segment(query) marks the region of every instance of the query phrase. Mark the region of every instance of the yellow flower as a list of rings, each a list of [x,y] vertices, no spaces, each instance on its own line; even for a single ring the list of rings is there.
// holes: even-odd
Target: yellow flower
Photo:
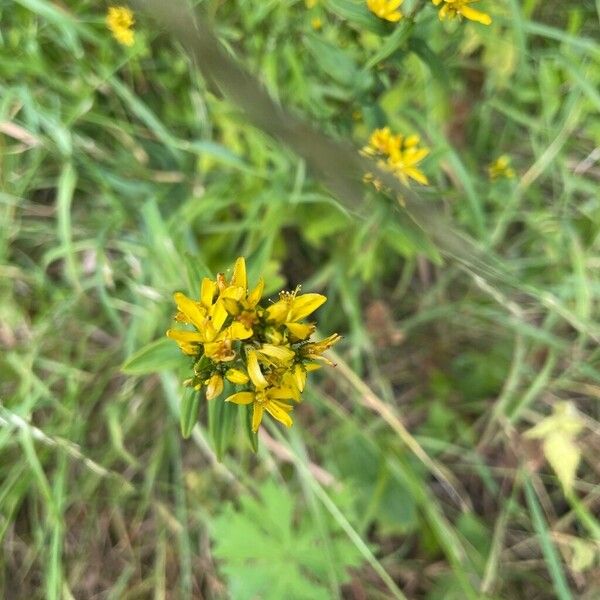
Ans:
[[[318,342],[311,342],[303,345],[300,349],[300,356],[305,359],[310,360],[319,360],[333,367],[334,363],[322,355],[327,350],[337,343],[341,338],[341,336],[337,334],[333,334]]]
[[[279,324],[283,324],[296,340],[305,340],[314,332],[315,328],[314,324],[299,323],[299,321],[305,318],[313,312],[328,299],[321,294],[313,293],[298,295],[299,288],[291,292],[281,292],[279,300],[266,309],[267,320]]]
[[[185,380],[183,384],[199,391],[204,390],[207,401],[222,395],[227,382],[241,388],[235,393],[229,394],[225,401],[252,406],[252,430],[257,432],[265,411],[288,427],[292,424],[291,412],[294,402],[300,402],[309,372],[321,367],[314,360],[332,363],[320,355],[340,338],[336,334],[320,342],[309,342],[316,325],[301,322],[326,301],[326,297],[317,293],[299,294],[299,286],[294,292],[281,292],[277,301],[266,308],[259,304],[265,286],[262,278],[253,290],[249,291],[244,257],[236,259],[231,279],[221,272],[214,280],[205,277],[201,282],[198,299],[193,299],[180,292],[173,294],[177,310],[174,320],[189,327],[185,329],[169,329],[166,335],[177,342],[183,352],[193,358],[193,376]]]
[[[502,178],[513,179],[515,176],[515,172],[511,165],[511,158],[507,155],[502,155],[488,165],[488,174],[491,180]]]
[[[128,46],[132,46],[134,42],[134,35],[133,26],[135,22],[133,11],[128,8],[120,6],[110,6],[106,16],[106,24],[116,40],[123,45]]]
[[[262,420],[265,410],[273,417],[287,427],[291,426],[293,422],[289,413],[293,410],[293,406],[283,401],[293,399],[294,391],[285,385],[269,385],[269,381],[265,377],[260,368],[256,351],[250,350],[247,353],[248,375],[255,390],[238,392],[229,396],[225,401],[246,405],[253,404],[252,425],[252,431],[257,432]]]
[[[311,18],[311,27],[315,30],[319,30],[321,29],[323,24],[321,18],[315,16]]]
[[[421,170],[415,167],[429,154],[428,148],[419,148],[420,138],[415,134],[404,139],[400,136],[395,136],[394,143],[391,145],[388,160],[388,164],[393,173],[406,185],[409,178],[414,180],[421,184],[428,185],[428,179]]]
[[[240,321],[234,321],[227,327],[223,327],[228,316],[222,301],[218,299],[214,304],[207,305],[210,297],[209,292],[211,287],[210,280],[205,279],[202,284],[201,301],[197,302],[189,298],[179,291],[173,295],[179,312],[175,318],[179,321],[191,324],[195,327],[196,331],[172,329],[168,330],[166,335],[177,342],[184,353],[192,356],[198,354],[200,345],[202,345],[206,356],[216,362],[233,360],[236,355],[232,345],[233,341],[246,339],[252,336],[252,330],[247,328]]]
[[[404,0],[367,0],[367,8],[379,18],[392,22],[397,22],[403,18],[403,14],[398,9]]]
[[[464,17],[470,20],[486,25],[490,25],[492,21],[491,17],[487,14],[472,8],[468,5],[480,0],[432,0],[434,5],[439,6],[443,1],[443,5],[439,11],[439,17],[441,20],[448,19],[453,19],[457,17]]]
[[[247,289],[247,279],[245,261],[243,257],[239,257],[236,261],[231,281],[228,284],[223,274],[219,274],[217,278],[217,286],[221,290],[219,297],[229,315],[242,324],[248,329],[252,329],[253,325],[257,322],[259,316],[256,308],[262,296],[264,288],[264,281],[262,276],[254,289],[249,293]]]
[[[429,181],[425,175],[417,166],[429,153],[428,148],[420,147],[420,138],[416,135],[405,137],[399,134],[393,135],[388,126],[373,131],[366,146],[362,150],[363,154],[375,158],[379,158],[378,165],[383,169],[391,171],[396,177],[406,185],[410,178],[426,186]],[[372,182],[378,191],[382,188],[381,182],[369,172],[365,177],[365,181]]]

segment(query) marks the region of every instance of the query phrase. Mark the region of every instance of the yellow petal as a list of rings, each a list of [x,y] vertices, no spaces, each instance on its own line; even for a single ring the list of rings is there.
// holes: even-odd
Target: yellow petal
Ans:
[[[222,301],[219,299],[213,306],[211,313],[211,322],[214,329],[217,334],[220,331],[224,323],[227,318],[228,314]]]
[[[491,25],[492,21],[491,17],[485,13],[471,8],[467,6],[463,6],[460,10],[460,13],[466,18],[473,21],[478,22],[484,25]]]
[[[286,324],[286,326],[296,339],[302,341],[310,337],[315,330],[315,325],[311,324],[306,324],[296,323],[291,322]]]
[[[284,405],[283,403],[278,403],[274,401],[270,401],[264,404],[264,408],[277,420],[287,427],[291,427],[293,422],[290,416],[284,406],[289,406],[290,411],[292,407],[288,405]]]
[[[232,383],[238,385],[242,385],[246,384],[249,380],[248,375],[242,371],[238,369],[230,368],[226,373],[226,378]]]
[[[282,323],[286,321],[290,308],[289,303],[284,300],[279,300],[267,308],[268,319],[276,322],[277,323]]]
[[[246,266],[244,257],[238,257],[234,265],[232,278],[231,283],[232,286],[239,286],[245,291],[247,287]]]
[[[230,285],[223,290],[221,294],[221,298],[230,298],[239,301],[245,296],[246,290],[240,286]]]
[[[418,169],[413,167],[407,167],[405,170],[405,174],[413,179],[419,183],[423,185],[428,185],[428,180],[424,173]]]
[[[298,364],[294,366],[293,374],[297,387],[301,393],[303,391],[306,383],[307,373],[305,369],[301,365]]]
[[[247,366],[248,374],[252,382],[257,389],[263,389],[267,387],[268,383],[261,371],[258,361],[256,351],[250,349],[247,353]]]
[[[224,385],[223,378],[218,373],[211,376],[207,382],[206,396],[207,400],[211,400],[221,394],[223,390]]]
[[[242,322],[236,321],[224,330],[223,335],[223,339],[240,340],[247,339],[253,335],[253,331],[244,326]]]
[[[297,296],[293,299],[289,317],[286,321],[298,321],[304,318],[313,312],[324,303],[325,303],[327,299],[324,295],[312,293]]]
[[[278,346],[270,344],[263,344],[258,351],[260,354],[273,359],[275,363],[282,367],[286,365],[295,357],[295,352],[289,348],[284,346]]]
[[[203,326],[204,320],[206,315],[205,312],[200,309],[197,303],[189,298],[181,292],[176,292],[173,297],[178,309],[187,319],[191,323],[198,329],[201,330]]]
[[[261,299],[264,289],[264,280],[261,276],[257,285],[254,289],[248,296],[247,300],[248,304],[251,308],[255,307]]]
[[[220,300],[223,304],[228,314],[232,316],[237,316],[241,312],[242,308],[239,302],[235,299],[221,296]]]
[[[205,277],[202,281],[201,285],[200,294],[200,300],[202,305],[207,309],[211,307],[213,303],[213,299],[216,292],[217,286],[216,282],[215,282],[210,279]]]
[[[246,392],[238,392],[226,398],[225,401],[243,405],[251,404],[254,400],[255,396],[253,392],[244,391]]]
[[[263,407],[260,403],[255,403],[253,408],[252,423],[252,428],[253,432],[257,432],[261,423],[263,414]]]
[[[184,330],[170,329],[166,333],[167,337],[174,340],[178,342],[191,343],[201,343],[205,341],[202,333]]]
[[[299,395],[297,390],[294,389],[295,385],[289,387],[284,385],[268,389],[268,395],[269,399],[276,400],[282,400],[297,399]]]

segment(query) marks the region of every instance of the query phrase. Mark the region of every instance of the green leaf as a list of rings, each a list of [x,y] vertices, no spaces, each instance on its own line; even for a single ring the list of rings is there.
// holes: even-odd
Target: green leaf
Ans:
[[[318,36],[311,34],[307,34],[304,39],[305,45],[311,54],[317,65],[327,74],[344,87],[361,90],[366,89],[371,85],[372,77],[369,72],[359,70],[356,64],[349,55],[338,47],[328,43]]]
[[[212,400],[208,401],[208,422],[209,434],[218,460],[221,461],[232,440],[238,413],[238,408],[236,404],[223,401],[232,393],[232,386],[225,381],[224,391],[222,395]]]
[[[180,406],[180,425],[183,438],[189,438],[197,421],[198,417],[201,395],[201,393],[191,388],[186,388]]]
[[[340,17],[345,19],[359,30],[367,30],[380,35],[384,35],[389,32],[390,28],[389,26],[370,12],[363,0],[326,0],[327,8]]]
[[[174,369],[180,366],[185,359],[176,344],[171,340],[165,338],[153,342],[143,347],[126,360],[120,369],[125,373],[131,375],[142,375],[161,371]]]
[[[390,56],[399,49],[403,47],[412,30],[413,24],[409,21],[405,21],[395,28],[392,34],[385,38],[384,42],[380,49],[372,56],[368,60],[364,67],[364,71],[371,69]]]
[[[248,405],[246,406],[240,406],[240,409],[243,413],[244,430],[245,430],[247,436],[253,451],[255,454],[258,450],[258,434],[252,430],[252,423],[253,405]]]
[[[236,600],[293,598],[297,600],[325,600],[331,597],[331,591],[328,585],[328,568],[332,568],[339,582],[348,581],[348,568],[359,565],[360,559],[357,550],[334,524],[330,522],[331,534],[329,550],[334,558],[333,563],[328,555],[326,545],[311,520],[294,502],[284,486],[269,482],[261,487],[258,499],[249,495],[241,496],[239,509],[228,506],[222,514],[213,521],[211,535],[214,541],[214,556],[223,561],[222,571],[228,579],[230,597]]]
[[[420,38],[414,37],[410,39],[408,44],[411,51],[421,59],[427,66],[430,70],[433,77],[433,80],[449,88],[448,68],[436,53],[431,48],[426,41]]]

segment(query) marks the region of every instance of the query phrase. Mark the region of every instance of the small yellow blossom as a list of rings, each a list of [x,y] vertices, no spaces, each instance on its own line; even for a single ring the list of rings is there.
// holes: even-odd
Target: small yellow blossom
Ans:
[[[116,40],[123,45],[128,46],[132,46],[134,42],[134,35],[133,26],[135,22],[133,11],[128,8],[121,6],[110,6],[106,16],[106,23]]]
[[[501,178],[512,179],[515,177],[515,172],[511,165],[511,158],[507,155],[502,155],[488,165],[488,176],[493,180]]]
[[[388,126],[373,131],[366,146],[361,150],[364,155],[378,159],[378,165],[383,169],[391,172],[406,185],[412,179],[423,185],[428,185],[428,179],[417,166],[429,153],[428,149],[420,146],[420,139],[418,135],[404,136],[397,134],[392,134]],[[365,179],[372,182],[378,191],[382,187],[381,182],[371,174],[367,174]]]
[[[193,377],[186,379],[184,385],[204,391],[207,400],[215,400],[229,387],[225,401],[251,406],[251,428],[256,433],[265,412],[288,427],[292,424],[291,412],[294,402],[299,402],[306,384],[307,374],[321,367],[316,361],[333,364],[321,354],[341,338],[336,333],[319,342],[310,341],[316,325],[303,321],[326,301],[326,297],[317,293],[299,294],[299,287],[292,292],[280,292],[278,300],[267,307],[261,306],[260,301],[264,288],[262,277],[253,289],[249,290],[244,257],[236,259],[230,279],[220,272],[214,280],[205,277],[201,282],[198,299],[193,299],[180,292],[173,294],[176,307],[175,321],[188,327],[167,330],[167,336],[177,342],[183,352],[193,358]],[[238,391],[233,392],[232,386],[238,386]]]
[[[399,8],[402,4],[404,0],[367,0],[367,8],[379,18],[392,22],[397,22],[403,18],[403,15]]]
[[[263,417],[264,410],[287,427],[292,426],[292,419],[289,413],[293,410],[293,406],[284,401],[293,399],[294,391],[285,385],[272,386],[261,371],[256,352],[252,350],[247,352],[248,375],[253,385],[253,390],[238,392],[228,397],[225,401],[240,404],[253,404],[252,431],[257,432]]]
[[[315,30],[319,30],[321,29],[323,24],[321,18],[320,18],[316,16],[311,18],[311,27]]]
[[[267,319],[277,324],[283,324],[289,331],[296,340],[305,340],[314,332],[315,328],[314,324],[299,323],[299,321],[305,318],[313,312],[326,301],[326,297],[320,294],[306,294],[298,295],[299,287],[293,292],[281,292],[279,300],[267,309]]]
[[[443,5],[439,11],[439,17],[441,20],[448,19],[453,19],[457,17],[464,17],[467,19],[486,25],[490,25],[492,21],[491,17],[487,14],[472,8],[469,5],[480,0],[431,0],[436,7],[443,3]]]
[[[317,0],[305,0],[305,4],[308,9],[310,9],[315,7],[317,3]]]
[[[220,395],[223,391],[224,387],[224,383],[223,378],[219,373],[215,373],[207,380],[206,385],[207,387],[206,392],[206,396],[207,400],[211,400],[216,397]]]

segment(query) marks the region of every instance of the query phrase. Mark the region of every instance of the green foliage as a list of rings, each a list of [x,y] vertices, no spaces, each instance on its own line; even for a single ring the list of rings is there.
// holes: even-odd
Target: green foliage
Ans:
[[[232,599],[241,600],[259,597],[268,600],[276,600],[287,597],[302,599],[326,599],[331,597],[330,585],[332,576],[336,587],[349,579],[348,569],[355,567],[360,563],[360,556],[355,547],[329,521],[326,526],[330,533],[325,539],[319,535],[310,517],[297,504],[283,485],[269,483],[261,486],[257,498],[243,494],[239,499],[239,510],[229,505],[213,523],[211,529],[214,546],[213,555],[223,561],[221,570],[227,576]]]
[[[273,548],[278,580],[268,571],[270,585],[292,584],[308,597],[365,597],[454,598],[599,598],[596,579],[599,530],[597,506],[598,386],[600,382],[598,252],[600,214],[597,147],[600,136],[600,55],[597,2],[480,0],[495,22],[488,28],[464,20],[441,23],[431,0],[404,1],[406,12],[418,7],[415,17],[393,25],[375,17],[361,0],[323,0],[310,10],[302,0],[208,0],[193,3],[213,20],[219,39],[283,107],[358,150],[377,126],[419,135],[432,152],[422,163],[431,185],[413,188],[432,211],[428,233],[416,226],[398,202],[367,188],[358,202],[332,192],[316,175],[311,162],[261,131],[210,81],[204,79],[163,26],[136,12],[136,45],[124,49],[109,35],[104,22],[106,4],[89,1],[17,0],[0,6],[0,598],[219,598],[261,589]],[[342,333],[337,371],[315,373],[309,398],[295,408],[293,437],[258,438],[249,432],[246,409],[215,415],[215,405],[182,394],[188,361],[164,335],[173,318],[172,292],[196,293],[199,278],[226,269],[239,254],[246,255],[252,281],[264,272],[267,298],[285,286],[324,293],[330,298],[318,316],[322,330]],[[502,153],[511,155],[516,179],[490,181],[485,167]],[[508,276],[472,267],[491,251],[502,257]],[[221,528],[226,557],[212,560],[208,531],[214,531]],[[236,435],[215,436],[215,419],[243,424]],[[247,540],[232,525],[258,538],[262,562],[257,565]],[[352,585],[338,591],[350,565],[358,567]],[[456,230],[467,231],[475,244],[450,236]],[[577,411],[558,413],[562,400]],[[398,423],[415,439],[410,447]],[[259,487],[260,501],[246,495]]]

